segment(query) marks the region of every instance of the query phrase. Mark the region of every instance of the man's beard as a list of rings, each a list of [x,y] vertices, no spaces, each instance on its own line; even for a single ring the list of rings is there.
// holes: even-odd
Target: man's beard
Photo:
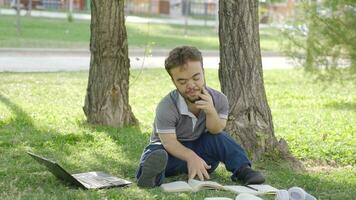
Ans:
[[[193,104],[197,101],[202,100],[200,99],[202,98],[198,97],[194,99],[189,98],[189,97],[184,98],[191,103],[193,103]]]
[[[200,96],[192,97],[187,96],[189,95],[182,94],[182,93],[178,91],[185,100],[189,102],[194,104],[195,102],[201,100],[201,97]]]

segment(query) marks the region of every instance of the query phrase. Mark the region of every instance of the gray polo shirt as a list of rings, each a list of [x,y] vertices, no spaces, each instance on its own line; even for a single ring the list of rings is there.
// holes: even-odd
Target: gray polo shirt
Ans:
[[[160,142],[158,134],[168,134],[175,133],[177,137],[178,141],[192,141],[197,139],[202,133],[207,131],[206,124],[206,117],[205,113],[202,109],[197,118],[192,112],[188,111],[188,107],[184,99],[177,90],[172,90],[168,95],[164,97],[158,105],[156,109],[156,114],[153,126],[153,131],[151,135],[151,143]],[[218,114],[221,119],[227,119],[229,110],[228,101],[226,96],[222,93],[211,88],[207,87],[207,90],[212,97],[215,108]]]

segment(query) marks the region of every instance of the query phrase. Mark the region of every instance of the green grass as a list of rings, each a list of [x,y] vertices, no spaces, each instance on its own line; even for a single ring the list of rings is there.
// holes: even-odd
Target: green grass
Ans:
[[[70,23],[63,19],[50,19],[27,17],[21,17],[21,34],[18,35],[16,29],[16,17],[12,16],[0,16],[0,23],[0,47],[12,47],[51,48],[89,48],[90,28],[90,21],[75,20],[74,22]],[[218,35],[213,27],[189,26],[187,30],[187,36],[184,36],[184,26],[180,25],[139,24],[127,23],[129,46],[135,48],[142,48],[149,46],[152,48],[166,48],[170,49],[176,46],[185,44],[194,45],[201,49],[219,50],[219,42]],[[272,28],[260,29],[261,39],[261,47],[262,51],[271,51],[280,52],[279,43],[280,39],[279,30]]]
[[[86,123],[82,108],[84,101],[88,72],[64,73],[0,73],[0,199],[202,199],[209,196],[226,196],[234,199],[234,194],[218,191],[204,191],[196,193],[167,194],[162,192],[157,188],[148,190],[139,188],[134,184],[129,188],[92,191],[87,191],[66,186],[62,184],[53,176],[28,156],[25,152],[29,150],[56,160],[73,173],[94,170],[102,170],[127,179],[134,181],[134,175],[142,150],[148,141],[155,108],[161,97],[173,88],[168,77],[163,69],[143,70],[143,72],[132,70],[131,81],[130,92],[130,103],[134,113],[140,122],[140,127],[112,128],[91,126]],[[356,115],[355,82],[347,81],[342,85],[337,84],[327,85],[315,83],[301,71],[293,70],[269,71],[264,73],[266,90],[274,121],[276,136],[285,138],[289,144],[292,153],[307,164],[307,172],[294,172],[284,162],[267,160],[254,163],[256,167],[267,176],[267,183],[279,188],[288,188],[294,186],[301,186],[319,199],[352,200],[356,195],[355,145]],[[225,184],[233,184],[222,166],[212,175],[213,180]],[[220,88],[216,70],[206,70],[208,83],[211,87]],[[274,199],[271,195],[263,199]],[[183,175],[178,179],[185,179]]]

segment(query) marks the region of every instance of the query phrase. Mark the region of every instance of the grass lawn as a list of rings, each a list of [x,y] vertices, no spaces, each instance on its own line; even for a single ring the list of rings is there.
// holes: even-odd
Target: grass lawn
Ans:
[[[201,199],[211,196],[223,196],[234,198],[235,194],[219,191],[203,191],[195,193],[167,194],[158,189],[141,189],[134,184],[129,188],[88,191],[65,186],[24,152],[29,151],[38,153],[57,161],[73,173],[94,170],[106,171],[115,175],[134,181],[134,175],[141,153],[149,138],[155,107],[161,97],[174,88],[163,68],[154,70],[132,71],[130,91],[130,103],[136,116],[140,122],[140,126],[121,128],[94,127],[86,124],[82,108],[84,101],[88,72],[28,73],[0,73],[0,199]],[[355,147],[356,111],[356,90],[354,82],[346,81],[343,86],[338,84],[328,85],[315,83],[301,71],[293,70],[264,72],[266,90],[273,117],[276,135],[286,139],[294,155],[307,164],[307,172],[294,172],[284,162],[267,160],[254,163],[256,167],[267,177],[267,183],[279,188],[288,188],[294,186],[301,186],[319,199],[352,200],[356,195],[356,151]],[[213,180],[225,184],[232,184],[228,174],[221,165],[212,176]],[[206,70],[208,83],[212,88],[219,88],[217,70]],[[263,199],[274,199],[274,196],[264,196]]]
[[[85,21],[77,20],[71,23],[63,19],[48,19],[28,17],[21,17],[22,34],[18,35],[16,29],[16,16],[0,16],[0,23],[0,47],[11,47],[52,48],[89,48],[90,28],[90,21]],[[186,38],[184,35],[184,26],[180,25],[139,24],[127,23],[128,38],[130,47],[141,48],[148,46],[152,48],[166,48],[170,49],[176,46],[186,44],[197,46],[201,49],[208,49],[219,50],[219,41],[217,32],[212,27],[188,26],[188,34]],[[279,30],[272,28],[260,29],[261,39],[261,47],[262,51],[271,51],[280,52],[279,43],[280,39]]]

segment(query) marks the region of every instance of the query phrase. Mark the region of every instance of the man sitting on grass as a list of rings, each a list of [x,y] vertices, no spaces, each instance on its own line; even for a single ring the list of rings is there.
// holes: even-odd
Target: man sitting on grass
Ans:
[[[177,175],[183,173],[187,173],[189,178],[194,178],[197,176],[200,180],[209,179],[209,173],[213,172],[222,161],[225,165],[226,169],[232,173],[231,180],[239,181],[243,184],[260,184],[265,181],[264,177],[258,172],[251,169],[251,164],[244,150],[227,133],[223,131],[226,125],[229,110],[227,97],[220,92],[206,86],[201,52],[197,48],[188,46],[176,47],[171,51],[165,61],[165,68],[170,76],[176,88],[163,98],[156,108],[156,112],[150,144],[144,149],[136,175],[138,187],[152,187],[159,186],[165,177]]]

